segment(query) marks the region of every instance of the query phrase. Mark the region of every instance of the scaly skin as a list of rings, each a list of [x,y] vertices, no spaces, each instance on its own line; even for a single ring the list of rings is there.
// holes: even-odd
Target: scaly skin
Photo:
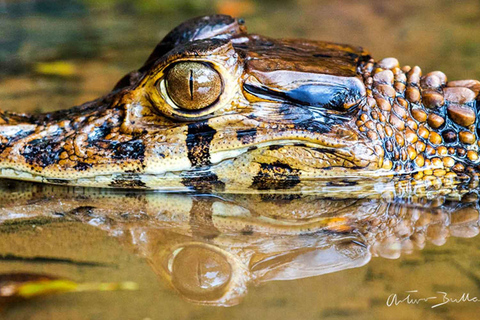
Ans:
[[[110,94],[100,99],[69,110],[39,115],[26,115],[0,111],[0,177],[69,185],[185,191],[193,190],[248,193],[265,192],[289,193],[320,192],[338,196],[356,196],[389,192],[405,195],[429,195],[432,191],[456,196],[476,188],[478,157],[476,101],[480,83],[472,80],[448,82],[444,73],[434,72],[422,77],[419,67],[400,67],[394,58],[385,59],[377,63],[361,48],[322,42],[299,40],[278,40],[247,34],[243,23],[227,16],[209,16],[188,21],[175,29],[162,40],[142,68],[125,76]],[[183,63],[186,71],[185,83],[172,81],[174,70]],[[208,69],[220,79],[216,87],[204,76],[195,71]],[[197,62],[194,67],[185,62]]]

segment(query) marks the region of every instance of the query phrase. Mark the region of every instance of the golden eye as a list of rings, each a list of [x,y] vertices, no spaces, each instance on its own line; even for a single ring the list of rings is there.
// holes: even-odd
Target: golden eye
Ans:
[[[189,110],[198,110],[209,106],[215,102],[220,96],[222,89],[222,81],[219,73],[207,64],[199,62],[180,62],[175,64],[167,71],[166,78],[166,89],[169,96],[178,107]]]

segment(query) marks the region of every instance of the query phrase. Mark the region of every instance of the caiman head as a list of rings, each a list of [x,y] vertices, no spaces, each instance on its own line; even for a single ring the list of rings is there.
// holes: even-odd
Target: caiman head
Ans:
[[[379,137],[373,138],[359,128],[361,110],[368,107],[367,91],[361,71],[371,58],[362,48],[316,41],[272,39],[247,33],[243,21],[220,15],[194,18],[177,27],[162,40],[142,67],[124,77],[111,93],[100,99],[69,110],[37,115],[28,115],[0,112],[0,176],[11,178],[61,184],[105,187],[146,188],[169,190],[212,190],[230,192],[255,192],[259,190],[277,190],[292,192],[313,189],[323,181],[325,186],[334,181],[348,186],[369,176],[390,171],[383,169],[384,143]]]

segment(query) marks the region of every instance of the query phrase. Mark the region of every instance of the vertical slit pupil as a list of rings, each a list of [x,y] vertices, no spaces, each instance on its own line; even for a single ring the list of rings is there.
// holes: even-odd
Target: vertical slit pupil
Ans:
[[[193,85],[194,87],[193,78],[193,70],[190,70],[189,86],[191,99],[193,102]]]

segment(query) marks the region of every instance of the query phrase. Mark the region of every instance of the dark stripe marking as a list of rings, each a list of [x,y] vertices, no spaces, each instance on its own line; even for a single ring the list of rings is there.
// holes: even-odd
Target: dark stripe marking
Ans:
[[[212,206],[213,202],[212,199],[196,198],[194,196],[193,200],[192,207],[190,211],[190,225],[192,234],[194,238],[203,238],[210,239],[214,238],[220,234],[220,232],[213,223],[213,217],[212,219],[213,211]]]
[[[123,176],[116,177],[109,185],[109,186],[117,188],[123,188],[127,189],[134,188],[146,188],[146,185],[138,176],[134,175],[121,175]]]
[[[252,128],[250,129],[237,131],[237,139],[243,143],[241,144],[249,144],[253,143],[257,134],[257,130],[256,128]]]
[[[188,154],[188,157],[193,167],[198,167],[207,166],[211,164],[210,159],[210,144],[216,132],[216,130],[210,127],[207,121],[203,121],[201,122],[188,124],[188,128],[186,142]]]
[[[209,192],[214,191],[223,191],[225,188],[225,183],[218,179],[218,175],[208,172],[194,171],[192,172],[186,172],[182,177],[182,184],[187,187],[193,189],[197,191]]]
[[[261,194],[259,195],[262,201],[265,202],[269,202],[287,204],[302,197],[300,194],[270,194],[266,193],[268,194]]]
[[[278,162],[270,164],[261,163],[261,167],[258,173],[254,178],[251,187],[258,190],[279,189],[289,189],[295,186],[300,183],[299,170],[291,168],[289,165]]]

